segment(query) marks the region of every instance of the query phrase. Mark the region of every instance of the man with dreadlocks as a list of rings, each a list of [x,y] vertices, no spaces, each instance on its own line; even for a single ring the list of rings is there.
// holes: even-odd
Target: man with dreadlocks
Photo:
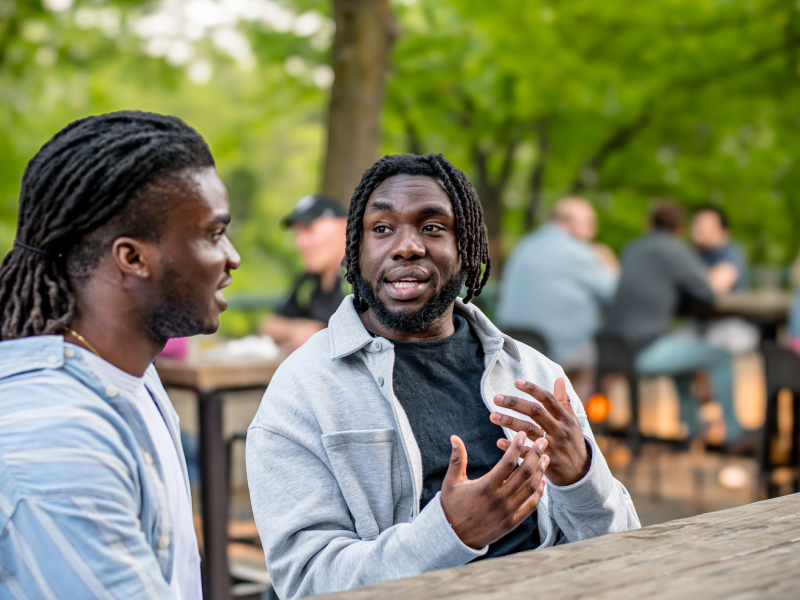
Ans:
[[[0,467],[0,597],[40,599],[123,598],[201,599],[200,569],[185,462],[179,436],[178,418],[151,364],[169,338],[215,332],[226,303],[221,290],[231,282],[230,271],[239,266],[239,257],[224,233],[231,215],[226,190],[217,174],[209,148],[199,134],[177,118],[142,112],[118,112],[74,121],[46,143],[28,163],[21,186],[16,242],[0,267]]]
[[[383,157],[365,173],[351,200],[348,218],[346,260],[354,294],[347,297],[324,329],[282,363],[248,432],[247,467],[253,508],[274,586],[283,600],[356,587],[492,557],[639,527],[639,522],[627,491],[613,478],[594,439],[581,404],[559,367],[532,349],[503,335],[469,300],[481,292],[491,267],[480,202],[466,176],[440,155]],[[468,288],[463,301],[457,298],[464,284]],[[521,391],[535,400],[513,396]]]

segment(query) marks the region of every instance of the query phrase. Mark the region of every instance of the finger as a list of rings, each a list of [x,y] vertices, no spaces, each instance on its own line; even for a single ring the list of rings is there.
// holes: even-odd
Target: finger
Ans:
[[[536,510],[544,492],[546,485],[546,480],[542,477],[535,491],[517,510],[516,516],[519,522],[521,522],[532,514]]]
[[[519,467],[508,479],[504,485],[508,493],[516,496],[519,492],[521,496],[518,501],[519,505],[528,497],[535,492],[536,486],[543,475],[545,470],[550,459],[543,453],[547,445],[547,440],[542,439],[536,441]]]
[[[499,487],[511,474],[516,468],[518,464],[518,460],[524,448],[524,444],[526,437],[525,433],[519,432],[514,437],[510,445],[499,462],[483,477],[488,485],[492,487]]]
[[[554,417],[559,418],[564,415],[568,414],[562,403],[550,392],[544,388],[534,383],[522,380],[516,380],[515,385],[518,389],[534,397],[542,403]]]
[[[450,462],[442,484],[443,489],[451,487],[468,479],[466,472],[468,459],[466,449],[462,440],[454,434],[450,439],[452,447]]]
[[[498,426],[505,427],[514,431],[520,431],[525,432],[528,438],[532,440],[536,439],[542,436],[543,431],[557,432],[562,426],[549,414],[540,405],[530,402],[528,403],[539,407],[539,412],[531,410],[535,416],[529,415],[536,421],[535,423],[505,414],[497,412],[490,413],[490,418],[491,422]],[[501,406],[507,406],[506,401],[499,401],[495,397],[495,403]],[[516,399],[520,402],[528,402],[527,401]],[[505,400],[509,396],[502,396]]]
[[[564,377],[560,377],[555,381],[553,395],[572,416],[574,416],[574,412],[566,388],[566,380]]]
[[[497,444],[498,448],[504,452],[510,447],[511,443],[507,438],[502,438],[497,440]],[[524,446],[522,451],[521,456],[524,460],[530,450],[530,446]]]

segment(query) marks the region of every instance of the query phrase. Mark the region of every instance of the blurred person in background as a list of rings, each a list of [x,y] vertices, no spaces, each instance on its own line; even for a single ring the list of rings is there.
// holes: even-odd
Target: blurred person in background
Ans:
[[[699,433],[699,411],[691,392],[691,378],[697,371],[708,371],[715,399],[722,405],[726,426],[726,442],[737,442],[743,432],[734,413],[732,361],[728,352],[712,346],[696,336],[671,332],[671,326],[682,300],[690,300],[709,305],[715,301],[715,292],[706,267],[698,256],[680,240],[684,216],[682,207],[674,201],[664,201],[658,205],[651,215],[651,231],[630,243],[622,254],[622,274],[616,296],[610,309],[604,331],[622,337],[639,350],[636,367],[643,376],[670,375],[674,377],[681,401],[681,417],[688,425],[690,437]]]
[[[731,240],[728,216],[719,208],[712,205],[703,205],[695,209],[691,226],[691,237],[692,243],[702,260],[709,270],[708,277],[710,284],[716,293],[725,293],[731,291],[741,291],[747,289],[747,268],[742,250],[735,242]]]
[[[800,254],[799,252],[791,266],[789,275],[790,279],[790,283],[793,289],[793,300],[789,315],[788,327],[789,347],[800,355]]]
[[[718,294],[747,290],[748,286],[747,266],[741,247],[731,239],[728,217],[722,209],[712,205],[702,205],[694,210],[691,228],[691,241],[701,259],[707,267],[709,283],[714,291]],[[732,317],[719,319],[698,319],[689,325],[690,330],[700,336],[713,346],[721,348],[733,354],[745,353],[755,350],[759,343],[760,335],[758,328],[741,318]]]
[[[564,198],[555,204],[551,222],[523,238],[514,250],[503,273],[497,317],[500,328],[537,332],[546,339],[551,359],[563,367],[579,396],[585,400],[591,396],[597,357],[594,338],[600,324],[601,313],[610,303],[615,292],[618,277],[608,256],[614,257],[609,249],[601,255],[591,244],[597,233],[596,212],[587,201],[577,198]]]
[[[296,245],[301,254],[306,271],[297,279],[286,303],[262,323],[260,332],[273,338],[280,347],[289,352],[296,350],[314,334],[328,326],[328,322],[351,289],[344,279],[342,263],[345,251],[346,212],[336,200],[328,196],[318,194],[305,196],[299,200],[295,208],[283,221],[283,225],[294,229]]]

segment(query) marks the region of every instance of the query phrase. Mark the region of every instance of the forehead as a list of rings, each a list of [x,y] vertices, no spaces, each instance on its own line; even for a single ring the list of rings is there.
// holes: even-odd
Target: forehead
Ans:
[[[181,175],[189,185],[182,185],[170,212],[170,225],[180,224],[182,222],[187,225],[196,222],[205,222],[230,213],[228,194],[225,186],[219,177],[214,167],[185,171]]]
[[[694,220],[696,223],[706,225],[706,226],[711,225],[721,226],[721,220],[719,216],[716,212],[708,210],[698,212],[694,217]]]
[[[378,203],[390,204],[393,210],[413,210],[424,205],[436,204],[445,208],[448,212],[452,212],[452,202],[446,190],[440,181],[430,176],[400,174],[388,178],[379,184],[371,194],[366,206],[367,210]]]

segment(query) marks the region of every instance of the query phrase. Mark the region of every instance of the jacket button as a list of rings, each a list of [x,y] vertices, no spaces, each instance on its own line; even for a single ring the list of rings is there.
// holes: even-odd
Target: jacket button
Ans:
[[[169,536],[163,536],[159,538],[158,543],[158,547],[162,549],[167,548],[168,548],[170,544],[170,540]]]
[[[66,358],[74,358],[75,356],[75,350],[71,348],[65,348],[64,350],[64,354]]]
[[[152,465],[154,461],[153,455],[149,452],[145,452],[143,456],[144,460],[147,465]]]
[[[382,377],[378,377],[378,381],[377,379],[379,386],[381,386],[381,388],[384,384],[384,378]]]
[[[108,397],[113,398],[117,396],[118,394],[118,389],[113,385],[109,385],[105,387],[105,391],[108,396]]]

